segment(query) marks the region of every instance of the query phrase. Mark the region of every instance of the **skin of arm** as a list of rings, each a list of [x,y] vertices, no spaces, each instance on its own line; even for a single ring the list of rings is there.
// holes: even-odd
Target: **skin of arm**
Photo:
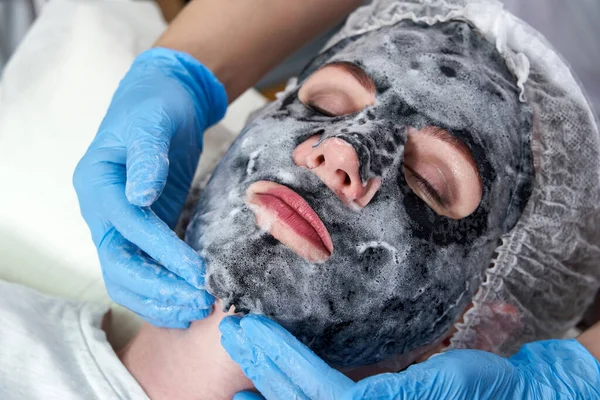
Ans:
[[[213,72],[224,85],[230,102],[259,80],[267,72],[304,44],[333,26],[361,4],[363,0],[310,0],[292,1],[270,0],[195,0],[185,7],[154,45],[158,47],[165,47],[191,54]]]
[[[580,335],[577,339],[594,357],[600,361],[600,321]]]
[[[166,21],[170,23],[177,15],[183,8],[185,4],[185,0],[156,0],[156,1],[160,8]]]

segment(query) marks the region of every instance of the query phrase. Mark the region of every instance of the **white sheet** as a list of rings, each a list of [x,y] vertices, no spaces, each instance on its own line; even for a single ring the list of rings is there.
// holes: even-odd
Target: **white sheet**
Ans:
[[[46,293],[77,299],[105,303],[110,302],[103,286],[97,255],[88,229],[80,215],[78,203],[71,181],[73,170],[94,136],[117,85],[136,55],[151,46],[165,27],[161,14],[153,2],[108,1],[104,2],[53,0],[47,6],[7,66],[0,87],[0,279],[24,284]],[[231,106],[224,121],[212,130],[206,142],[203,168],[211,168],[215,161],[210,152],[229,143],[241,129],[248,114],[266,102],[257,92],[248,92]],[[112,331],[114,344],[122,344],[135,331],[140,321],[120,308],[116,313]]]

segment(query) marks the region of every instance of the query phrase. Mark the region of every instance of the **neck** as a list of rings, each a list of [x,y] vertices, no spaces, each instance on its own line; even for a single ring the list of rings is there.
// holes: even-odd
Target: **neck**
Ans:
[[[139,333],[119,354],[120,359],[151,399],[156,400],[175,398],[185,400],[216,399],[231,399],[235,393],[253,388],[252,383],[246,378],[238,365],[232,361],[221,345],[218,324],[227,314],[215,306],[211,315],[206,319],[192,323],[189,329],[185,330],[158,328],[145,323]]]

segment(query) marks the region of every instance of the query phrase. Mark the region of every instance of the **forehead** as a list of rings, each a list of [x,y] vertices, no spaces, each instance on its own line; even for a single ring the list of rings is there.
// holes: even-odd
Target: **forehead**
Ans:
[[[481,62],[492,65],[495,70],[512,80],[512,76],[506,67],[505,62],[494,46],[483,37],[480,33],[465,22],[453,21],[431,26],[408,21],[404,21],[397,24],[367,33],[361,37],[352,39],[341,51],[335,51],[331,56],[332,61],[342,54],[364,60],[364,66],[377,66],[375,60],[380,61],[386,59],[396,63],[407,59],[416,70],[415,58],[436,60],[441,63],[445,62],[448,67],[454,66],[458,67]],[[455,77],[450,71],[446,70],[444,74],[448,77]],[[373,71],[385,69],[383,64]]]
[[[504,60],[494,46],[490,43],[474,28],[462,21],[451,21],[434,25],[419,24],[411,21],[401,21],[394,25],[344,39],[315,58],[300,74],[299,80],[302,81],[326,63],[337,61],[353,61],[368,72],[379,81],[385,81],[385,75],[393,74],[408,62],[408,66],[415,70],[419,69],[418,59],[425,61],[430,60],[438,63],[444,76],[451,78],[455,77],[452,69],[483,63],[487,64],[497,73],[512,83],[515,79],[508,69]],[[395,63],[399,68],[388,70],[386,63]]]

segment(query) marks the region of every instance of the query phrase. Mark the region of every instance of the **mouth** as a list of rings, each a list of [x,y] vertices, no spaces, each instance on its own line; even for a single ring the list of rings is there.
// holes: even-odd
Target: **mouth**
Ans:
[[[255,214],[257,225],[268,232],[276,239],[307,261],[314,263],[321,263],[327,260],[333,252],[333,244],[330,236],[324,224],[316,213],[301,196],[287,187],[271,181],[259,181],[250,185],[246,192],[246,203]]]

